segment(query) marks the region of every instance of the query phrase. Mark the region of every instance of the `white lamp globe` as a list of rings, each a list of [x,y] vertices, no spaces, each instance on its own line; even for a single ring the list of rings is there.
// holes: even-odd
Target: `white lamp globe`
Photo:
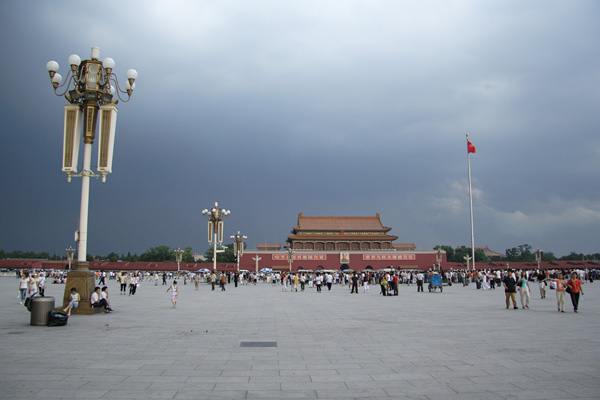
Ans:
[[[105,58],[103,61],[103,67],[106,69],[112,69],[115,67],[115,63],[114,59],[110,58]]]
[[[61,83],[63,78],[62,77],[60,74],[57,73],[53,76],[52,81],[54,83],[59,84]]]
[[[128,79],[137,79],[138,75],[137,71],[134,69],[129,69],[126,73],[127,80]]]
[[[46,64],[46,68],[48,72],[57,72],[59,68],[59,64],[55,61],[50,61]]]
[[[68,57],[68,61],[69,65],[72,65],[79,66],[81,62],[81,59],[78,55],[74,54],[73,54]]]

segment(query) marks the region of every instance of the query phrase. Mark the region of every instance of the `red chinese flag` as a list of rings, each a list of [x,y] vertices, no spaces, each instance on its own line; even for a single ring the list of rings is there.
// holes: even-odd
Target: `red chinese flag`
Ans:
[[[467,139],[468,151],[468,153],[476,153],[476,149],[474,145]]]

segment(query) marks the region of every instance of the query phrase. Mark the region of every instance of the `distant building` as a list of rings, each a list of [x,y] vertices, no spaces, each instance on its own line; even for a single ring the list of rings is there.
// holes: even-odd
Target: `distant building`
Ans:
[[[354,250],[358,251],[383,250],[393,250],[392,242],[399,237],[387,234],[392,229],[381,224],[379,212],[374,216],[305,216],[299,212],[298,217],[298,225],[292,229],[292,235],[287,237],[287,242],[293,250],[305,250],[326,251],[337,250],[341,251]]]
[[[475,247],[476,250],[483,250],[483,251],[487,258],[488,257],[502,257],[505,255],[493,251],[487,246],[483,247]]]
[[[195,254],[193,255],[194,261],[195,262],[203,262],[207,260],[203,255]]]
[[[258,250],[267,251],[276,251],[281,250],[281,244],[277,243],[259,243],[257,244],[257,248]]]
[[[414,243],[392,243],[393,249],[399,251],[412,251],[416,250],[416,247]]]
[[[287,237],[287,244],[291,249],[291,253],[277,244],[262,243],[258,245],[256,250],[246,250],[240,260],[240,268],[255,271],[265,268],[282,271],[315,270],[378,270],[386,268],[405,269],[405,270],[430,269],[437,261],[437,251],[433,250],[417,251],[414,243],[392,243],[399,237],[389,234],[390,228],[382,225],[379,214],[372,216],[305,216],[299,212],[297,226],[292,228],[291,235]],[[442,252],[441,264],[446,263],[446,253]]]

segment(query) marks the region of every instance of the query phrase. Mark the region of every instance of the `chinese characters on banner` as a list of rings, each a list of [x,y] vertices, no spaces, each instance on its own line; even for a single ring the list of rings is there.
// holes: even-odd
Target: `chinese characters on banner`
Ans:
[[[363,254],[363,260],[372,261],[376,261],[380,260],[389,261],[412,260],[416,260],[415,254]]]
[[[327,255],[321,255],[301,254],[294,254],[293,256],[293,260],[316,261],[326,260],[327,259]],[[272,256],[272,260],[280,261],[284,260],[287,261],[288,259],[288,255],[286,254],[273,254]]]

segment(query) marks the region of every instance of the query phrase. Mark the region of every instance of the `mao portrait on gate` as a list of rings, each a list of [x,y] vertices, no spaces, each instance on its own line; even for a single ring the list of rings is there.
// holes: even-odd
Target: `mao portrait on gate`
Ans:
[[[340,253],[340,263],[345,264],[349,263],[349,253],[345,252],[341,252],[343,253]]]

